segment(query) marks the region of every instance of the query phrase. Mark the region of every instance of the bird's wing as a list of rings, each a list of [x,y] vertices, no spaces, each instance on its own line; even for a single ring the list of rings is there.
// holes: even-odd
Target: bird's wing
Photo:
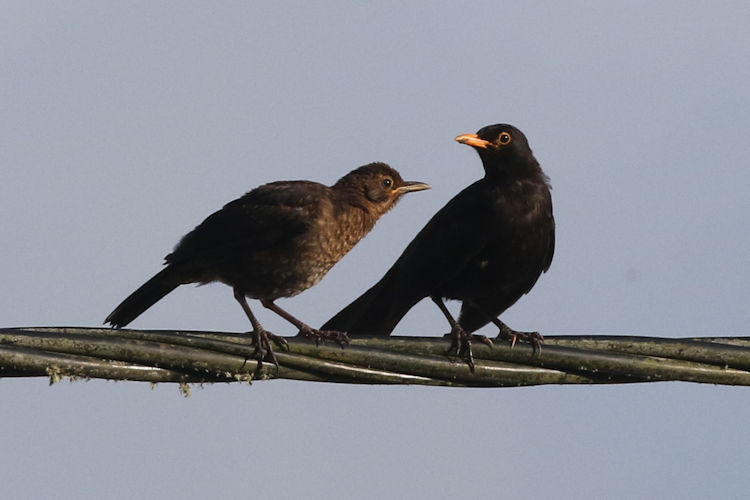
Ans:
[[[374,335],[389,335],[408,310],[421,299],[436,292],[442,283],[450,281],[460,274],[471,259],[483,250],[488,221],[487,199],[484,193],[482,181],[478,181],[462,191],[438,211],[407,247],[381,280],[323,325],[323,329],[346,331],[353,335],[363,334]]]
[[[462,273],[466,265],[477,255],[483,251],[487,240],[490,204],[485,195],[481,180],[464,189],[439,210],[410,243],[388,273],[400,276],[399,280],[405,283],[418,282],[421,288],[422,298],[439,289],[441,283],[448,282]]]
[[[546,258],[544,262],[543,271],[546,272],[548,271],[551,265],[553,259],[555,248],[555,223],[554,218],[552,214],[552,205],[551,200],[549,202],[550,218],[548,223],[551,224],[551,229],[552,230],[548,231],[549,236],[548,247]],[[548,197],[550,196],[548,192]]]
[[[197,258],[208,259],[215,255],[223,258],[249,249],[256,250],[265,250],[279,248],[307,231],[319,206],[319,201],[325,197],[327,187],[317,183],[304,181],[283,181],[263,185],[249,192],[240,198],[227,204],[221,209],[208,217],[192,231],[185,236],[167,258],[167,262],[174,263],[189,261]]]

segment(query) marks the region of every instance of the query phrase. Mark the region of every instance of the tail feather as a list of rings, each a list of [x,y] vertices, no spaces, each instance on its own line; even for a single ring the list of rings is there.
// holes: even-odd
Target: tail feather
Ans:
[[[182,283],[179,271],[173,266],[168,266],[145,283],[125,299],[106,317],[105,322],[116,328],[124,327]]]
[[[342,331],[351,336],[365,335],[384,336],[389,336],[403,317],[422,297],[404,297],[402,292],[390,277],[388,273],[376,284],[326,322],[320,329]]]

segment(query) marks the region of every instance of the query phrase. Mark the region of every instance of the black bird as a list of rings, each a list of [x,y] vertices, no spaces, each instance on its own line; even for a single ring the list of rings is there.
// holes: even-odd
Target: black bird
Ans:
[[[555,226],[548,178],[533,155],[526,138],[520,130],[508,124],[497,124],[482,128],[476,133],[457,136],[456,141],[473,147],[479,153],[485,172],[484,177],[463,190],[445,205],[416,236],[381,280],[324,324],[322,328],[347,332],[350,336],[367,335],[389,335],[405,314],[424,297],[431,297],[450,323],[454,352],[465,358],[472,369],[471,333],[491,321],[500,328],[500,336],[514,341],[519,337],[528,340],[538,349],[543,337],[535,332],[516,332],[499,320],[498,316],[532,288],[541,274],[549,269],[553,256],[555,240]],[[462,300],[460,316],[456,322],[442,299]]]
[[[277,364],[269,339],[283,345],[283,339],[264,330],[250,309],[246,297],[259,299],[263,306],[275,312],[299,329],[300,334],[310,337],[346,341],[345,332],[315,330],[274,304],[276,298],[294,296],[319,282],[332,266],[346,254],[405,193],[427,189],[429,185],[419,182],[404,182],[396,170],[383,163],[372,163],[353,170],[330,187],[312,181],[280,181],[259,186],[211,215],[184,237],[165,259],[166,267],[129,296],[104,321],[117,328],[125,326],[179,285],[190,283],[202,284],[218,281],[233,287],[235,299],[239,302],[253,327],[256,357],[261,360],[267,358]]]

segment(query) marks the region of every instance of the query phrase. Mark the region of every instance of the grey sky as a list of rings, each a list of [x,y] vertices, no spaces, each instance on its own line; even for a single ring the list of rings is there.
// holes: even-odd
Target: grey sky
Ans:
[[[452,138],[495,122],[509,122],[522,129],[552,182],[558,245],[552,268],[504,318],[512,327],[551,334],[748,335],[750,283],[750,140],[750,6],[745,2],[452,2],[380,3],[4,2],[0,26],[0,224],[3,246],[0,322],[3,326],[59,325],[97,326],[123,297],[160,269],[162,259],[182,235],[223,204],[265,181],[305,178],[330,184],[357,165],[386,160],[406,178],[427,181],[434,189],[407,197],[316,287],[280,305],[317,326],[380,277],[433,212],[482,173],[478,155]],[[602,498],[740,498],[748,491],[750,393],[746,389],[673,383],[651,385],[468,390],[413,387],[369,387],[277,382],[196,388],[186,400],[174,386],[94,381],[48,385],[46,379],[0,380],[1,498],[192,498],[239,495],[320,498]],[[245,331],[250,327],[227,287],[181,287],[133,323],[133,327]],[[447,329],[440,312],[427,300],[413,309],[396,330],[402,335],[442,335]],[[256,306],[262,323],[275,332],[291,334],[289,326]]]

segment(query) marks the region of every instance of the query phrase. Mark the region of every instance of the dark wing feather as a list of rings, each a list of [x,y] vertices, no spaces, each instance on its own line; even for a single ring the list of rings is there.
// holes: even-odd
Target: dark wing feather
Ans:
[[[249,192],[240,198],[227,204],[221,209],[208,217],[192,231],[182,238],[171,254],[166,257],[167,263],[174,264],[198,260],[209,261],[215,258],[230,259],[235,255],[248,249],[259,250],[273,249],[304,233],[309,228],[309,214],[317,208],[317,203],[329,188],[317,183],[305,181],[282,181],[263,185]]]
[[[487,233],[487,218],[483,215],[489,213],[482,179],[463,190],[438,211],[412,241],[380,281],[323,325],[322,329],[344,331],[352,335],[389,335],[407,311],[423,298],[438,292],[442,283],[452,281],[475,256],[482,251],[482,235]]]

